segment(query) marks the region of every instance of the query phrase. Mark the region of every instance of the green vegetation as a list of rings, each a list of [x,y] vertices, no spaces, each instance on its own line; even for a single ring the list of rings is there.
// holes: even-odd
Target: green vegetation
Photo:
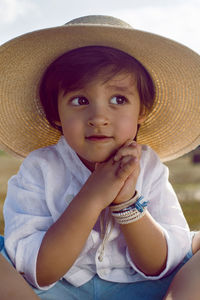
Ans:
[[[181,201],[181,205],[185,216],[187,220],[191,230],[200,230],[200,203],[196,201],[190,201],[184,202],[186,201],[182,202]]]

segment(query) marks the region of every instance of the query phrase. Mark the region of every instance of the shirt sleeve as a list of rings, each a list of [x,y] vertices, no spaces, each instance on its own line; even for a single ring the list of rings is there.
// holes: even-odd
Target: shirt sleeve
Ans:
[[[41,289],[47,289],[53,285],[42,288],[38,285],[36,278],[36,266],[37,258],[41,243],[45,234],[49,227],[53,224],[53,220],[45,200],[44,179],[45,175],[42,171],[42,161],[36,159],[34,154],[25,159],[19,171],[19,173],[11,178],[8,183],[8,191],[4,206],[5,232],[5,246],[7,251],[17,270],[34,286]]]
[[[141,174],[136,188],[144,197],[146,201],[149,201],[148,206],[148,211],[163,231],[166,239],[168,251],[166,265],[165,269],[157,276],[148,276],[146,275],[138,269],[132,260],[127,249],[127,258],[132,267],[144,278],[153,280],[159,279],[165,276],[175,269],[177,266],[183,259],[190,249],[191,245],[190,236],[190,230],[179,203],[176,195],[168,179],[169,175],[168,168],[163,164],[160,161],[156,154],[150,148],[145,154],[146,158],[141,163]]]

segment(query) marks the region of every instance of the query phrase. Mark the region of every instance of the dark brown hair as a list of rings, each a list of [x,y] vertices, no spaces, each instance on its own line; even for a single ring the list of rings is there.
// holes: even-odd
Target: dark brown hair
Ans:
[[[87,46],[89,47],[78,48],[70,51],[57,58],[54,62],[49,65],[44,74],[41,80],[39,91],[40,100],[44,110],[47,119],[52,126],[62,131],[60,127],[55,124],[55,121],[59,121],[58,106],[58,95],[60,90],[64,90],[65,93],[84,87],[87,83],[95,78],[95,77],[100,76],[106,81],[110,79],[118,73],[124,71],[122,72],[132,73],[136,81],[139,95],[142,106],[146,107],[149,112],[153,105],[155,93],[153,82],[147,70],[143,67],[141,63],[131,56],[119,50],[113,48],[100,46]]]

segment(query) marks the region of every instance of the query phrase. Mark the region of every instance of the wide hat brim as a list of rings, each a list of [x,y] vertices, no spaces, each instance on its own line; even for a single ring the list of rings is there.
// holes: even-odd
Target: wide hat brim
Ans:
[[[150,74],[154,82],[156,91],[156,97],[153,109],[141,127],[138,134],[138,143],[147,144],[155,150],[163,161],[174,159],[196,148],[200,143],[200,56],[188,48],[176,42],[160,36],[127,27],[122,27],[118,25],[86,24],[79,23],[45,29],[26,34],[10,41],[0,47],[0,148],[22,157],[26,157],[33,150],[54,144],[59,140],[60,133],[48,124],[39,101],[38,88],[40,80],[47,66],[60,55],[75,48],[94,45],[113,47],[126,52],[140,61]]]

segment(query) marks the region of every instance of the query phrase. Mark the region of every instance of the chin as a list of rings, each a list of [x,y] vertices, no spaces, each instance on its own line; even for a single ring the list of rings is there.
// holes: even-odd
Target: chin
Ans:
[[[109,159],[112,155],[111,153],[111,155],[107,155],[99,157],[100,158],[96,157],[95,158],[93,162],[98,163],[102,163],[108,161]]]
[[[87,155],[83,157],[79,156],[79,157],[84,164],[90,169],[94,166],[95,166],[96,163],[102,163],[108,161],[111,156],[112,156],[115,151],[114,152],[108,153],[99,153],[99,155],[95,155],[93,156],[91,155]]]

